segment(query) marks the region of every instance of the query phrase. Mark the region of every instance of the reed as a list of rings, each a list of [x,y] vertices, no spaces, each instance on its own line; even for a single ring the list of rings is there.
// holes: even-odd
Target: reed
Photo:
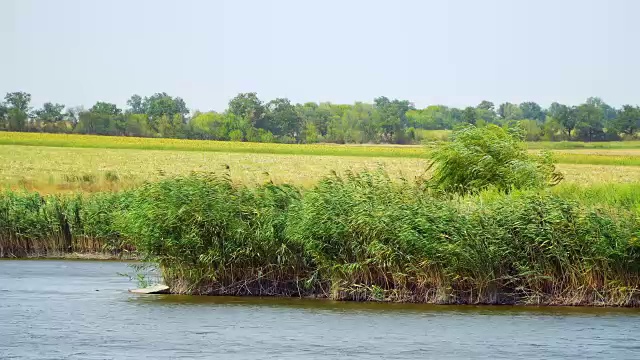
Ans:
[[[147,183],[127,192],[46,196],[24,192],[5,192],[0,195],[0,255],[23,256],[35,253],[78,251],[104,251],[116,254],[136,249],[142,258],[158,263],[165,281],[175,293],[211,295],[306,296],[340,300],[426,302],[449,304],[522,304],[640,306],[640,185],[564,186],[549,189],[501,191],[490,188],[473,195],[448,194],[412,181],[397,181],[381,171],[330,175],[309,189],[269,183],[259,186],[240,186],[227,177],[197,174]]]
[[[0,194],[0,257],[54,257],[70,253],[81,253],[86,254],[97,253],[115,256],[130,251],[131,247],[124,243],[112,226],[114,215],[126,197],[126,193],[99,193],[86,197],[79,195],[55,195],[43,196],[34,192],[18,192],[6,191]]]
[[[640,304],[640,250],[638,212],[617,203],[581,204],[579,197],[552,191],[517,191],[507,194],[489,190],[475,196],[453,196],[426,189],[412,183],[392,181],[383,173],[361,173],[326,178],[313,188],[301,193],[294,188],[271,185],[255,188],[235,186],[225,179],[188,177],[148,184],[135,194],[132,208],[120,219],[121,231],[149,258],[159,263],[165,278],[175,292],[193,294],[312,296],[343,300],[367,300],[452,303],[587,305],[636,306]]]

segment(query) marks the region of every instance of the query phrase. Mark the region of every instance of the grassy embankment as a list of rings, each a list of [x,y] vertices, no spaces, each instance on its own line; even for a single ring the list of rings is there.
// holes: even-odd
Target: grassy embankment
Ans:
[[[369,145],[295,145],[138,138],[0,132],[0,158],[0,185],[17,189],[23,188],[44,193],[113,191],[135,187],[146,181],[196,172],[228,173],[235,184],[258,185],[270,180],[277,184],[286,183],[308,187],[313,186],[319,179],[333,171],[343,174],[347,171],[374,170],[382,165],[393,178],[415,179],[423,174],[428,162],[428,153],[424,147]],[[553,150],[560,163],[558,168],[565,173],[565,182],[579,184],[640,182],[640,156],[640,142],[614,143],[530,143],[529,147],[580,146],[584,149]],[[596,146],[609,146],[602,150]]]
[[[394,181],[381,174],[368,173],[343,177],[329,177],[306,190],[286,185],[241,186],[222,178],[195,176],[151,182],[134,190],[112,193],[40,196],[36,194],[5,192],[0,197],[0,255],[97,250],[118,251],[135,246],[144,257],[159,264],[165,280],[174,292],[200,294],[308,296],[347,300],[374,300],[449,303],[499,303],[638,306],[640,302],[640,186],[634,185],[566,186],[543,191],[524,191],[506,195],[488,191],[478,195],[459,197],[426,190],[414,182]]]

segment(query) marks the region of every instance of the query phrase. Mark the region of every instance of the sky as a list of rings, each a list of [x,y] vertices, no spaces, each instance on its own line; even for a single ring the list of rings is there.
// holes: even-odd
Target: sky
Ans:
[[[241,92],[256,92],[263,101],[285,96],[295,103],[329,101],[335,103],[371,102],[377,96],[410,100],[419,108],[434,104],[474,106],[486,99],[495,103],[535,101],[546,107],[553,101],[578,105],[590,96],[598,96],[614,106],[640,103],[640,49],[637,42],[640,35],[640,1],[630,0],[421,0],[367,1],[349,0],[191,1],[145,0],[1,0],[0,13],[0,94],[12,91],[31,92],[34,107],[48,101],[89,108],[97,101],[112,102],[124,107],[131,94],[146,96],[163,91],[183,98],[191,110],[224,110],[230,98]]]

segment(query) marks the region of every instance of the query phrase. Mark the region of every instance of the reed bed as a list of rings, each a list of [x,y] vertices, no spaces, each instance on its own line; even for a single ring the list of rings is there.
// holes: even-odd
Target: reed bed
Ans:
[[[516,191],[506,194],[490,190],[474,195],[454,195],[442,193],[417,182],[393,180],[382,171],[329,176],[310,188],[268,183],[260,186],[245,186],[233,183],[230,178],[203,174],[172,178],[146,184],[126,192],[59,196],[6,192],[0,197],[0,248],[4,257],[35,251],[82,251],[82,247],[114,252],[136,249],[143,258],[157,263],[173,292],[187,294],[321,297],[339,300],[422,302],[449,304],[518,304],[640,306],[640,185],[569,186],[540,191]]]
[[[55,195],[43,196],[34,192],[18,192],[6,191],[0,194],[0,257],[58,257],[79,252],[84,255],[97,254],[113,257],[125,256],[132,252],[132,247],[124,243],[113,227],[113,217],[120,205],[126,198],[126,193],[97,193],[87,197],[80,195]]]

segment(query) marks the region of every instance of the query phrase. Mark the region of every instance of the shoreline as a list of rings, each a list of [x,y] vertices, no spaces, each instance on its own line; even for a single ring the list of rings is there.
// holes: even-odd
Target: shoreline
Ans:
[[[99,261],[134,261],[132,262],[140,261],[140,257],[134,255],[128,256],[116,255],[101,253],[82,253],[75,252],[71,253],[40,254],[30,254],[26,256],[17,256],[7,255],[0,257],[0,261],[5,260],[76,260]]]
[[[287,294],[241,293],[208,293],[204,291],[197,291],[190,293],[178,290],[173,292],[170,286],[168,295],[179,297],[186,296],[202,299],[217,299],[229,297],[249,299],[268,299],[273,301],[298,299],[305,300],[313,300],[326,302],[380,304],[419,305],[451,306],[470,307],[476,306],[536,308],[607,308],[630,309],[640,309],[640,303],[615,304],[602,301],[572,301],[558,297],[551,296],[548,300],[543,300],[539,302],[529,302],[524,299],[520,299],[509,293],[495,293],[491,298],[496,299],[510,299],[511,301],[474,301],[459,298],[453,301],[444,301],[431,297],[422,302],[418,300],[418,294],[407,294],[401,299],[392,297],[381,299],[377,299],[369,295],[352,297],[343,292],[337,299],[326,292],[310,293],[303,295]],[[139,256],[118,256],[101,253],[68,253],[66,254],[32,254],[26,257],[1,257],[0,261],[61,261],[118,262],[142,262]],[[435,288],[427,292],[437,293],[439,289]]]

